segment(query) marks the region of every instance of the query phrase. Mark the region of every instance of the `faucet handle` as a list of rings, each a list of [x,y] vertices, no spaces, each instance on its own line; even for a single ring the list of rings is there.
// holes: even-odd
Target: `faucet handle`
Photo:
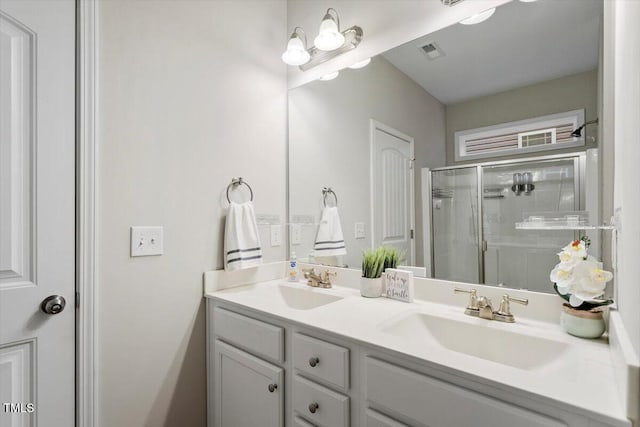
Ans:
[[[454,293],[468,293],[469,295],[469,301],[467,307],[467,309],[472,310],[477,310],[479,309],[478,304],[477,289],[472,289],[468,290],[459,288],[455,287],[457,288],[454,288]]]
[[[497,313],[504,316],[511,316],[510,307],[510,302],[515,302],[524,305],[528,305],[528,299],[523,299],[519,298],[511,297],[507,294],[504,294],[498,311]]]
[[[325,271],[321,273],[320,278],[321,276],[322,281],[328,284],[331,284],[331,276],[336,277],[338,272],[330,270],[325,270]]]

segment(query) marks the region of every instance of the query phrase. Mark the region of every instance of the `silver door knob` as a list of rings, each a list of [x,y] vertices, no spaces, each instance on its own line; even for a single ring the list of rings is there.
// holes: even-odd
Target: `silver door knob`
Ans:
[[[47,314],[54,315],[59,313],[63,311],[66,305],[66,301],[65,298],[59,295],[51,295],[43,300],[40,307],[43,312]]]

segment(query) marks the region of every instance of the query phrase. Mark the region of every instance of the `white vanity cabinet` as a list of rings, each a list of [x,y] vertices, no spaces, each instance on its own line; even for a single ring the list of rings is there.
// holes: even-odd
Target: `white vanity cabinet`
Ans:
[[[493,386],[490,381],[480,381],[464,374],[361,341],[353,340],[267,313],[213,298],[207,298],[208,392],[209,427],[351,427],[449,427],[453,426],[520,427],[608,427],[628,424],[608,424],[585,415],[581,411],[507,388]]]

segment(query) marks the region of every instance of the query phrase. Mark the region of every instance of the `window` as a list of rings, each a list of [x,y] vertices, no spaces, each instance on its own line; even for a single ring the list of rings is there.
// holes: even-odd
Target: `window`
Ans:
[[[572,111],[491,126],[456,132],[454,133],[456,146],[455,157],[456,161],[502,156],[506,155],[564,148],[584,145],[584,138],[576,138],[571,135],[572,131],[584,124],[584,109]]]

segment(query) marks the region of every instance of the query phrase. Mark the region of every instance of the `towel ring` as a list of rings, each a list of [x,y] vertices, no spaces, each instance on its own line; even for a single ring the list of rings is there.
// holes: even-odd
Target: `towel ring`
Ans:
[[[338,204],[338,199],[336,194],[332,189],[331,187],[325,187],[322,189],[323,199],[323,203],[326,208],[327,204],[327,195],[332,194],[335,200],[335,206],[339,205]]]
[[[250,192],[250,200],[253,201],[253,197],[254,198],[252,189],[249,184],[245,181],[244,181],[242,177],[238,177],[240,178],[233,178],[231,182],[227,187],[226,192],[226,197],[229,203],[231,203],[229,195],[229,192],[232,187],[235,187],[243,184],[247,186]]]

